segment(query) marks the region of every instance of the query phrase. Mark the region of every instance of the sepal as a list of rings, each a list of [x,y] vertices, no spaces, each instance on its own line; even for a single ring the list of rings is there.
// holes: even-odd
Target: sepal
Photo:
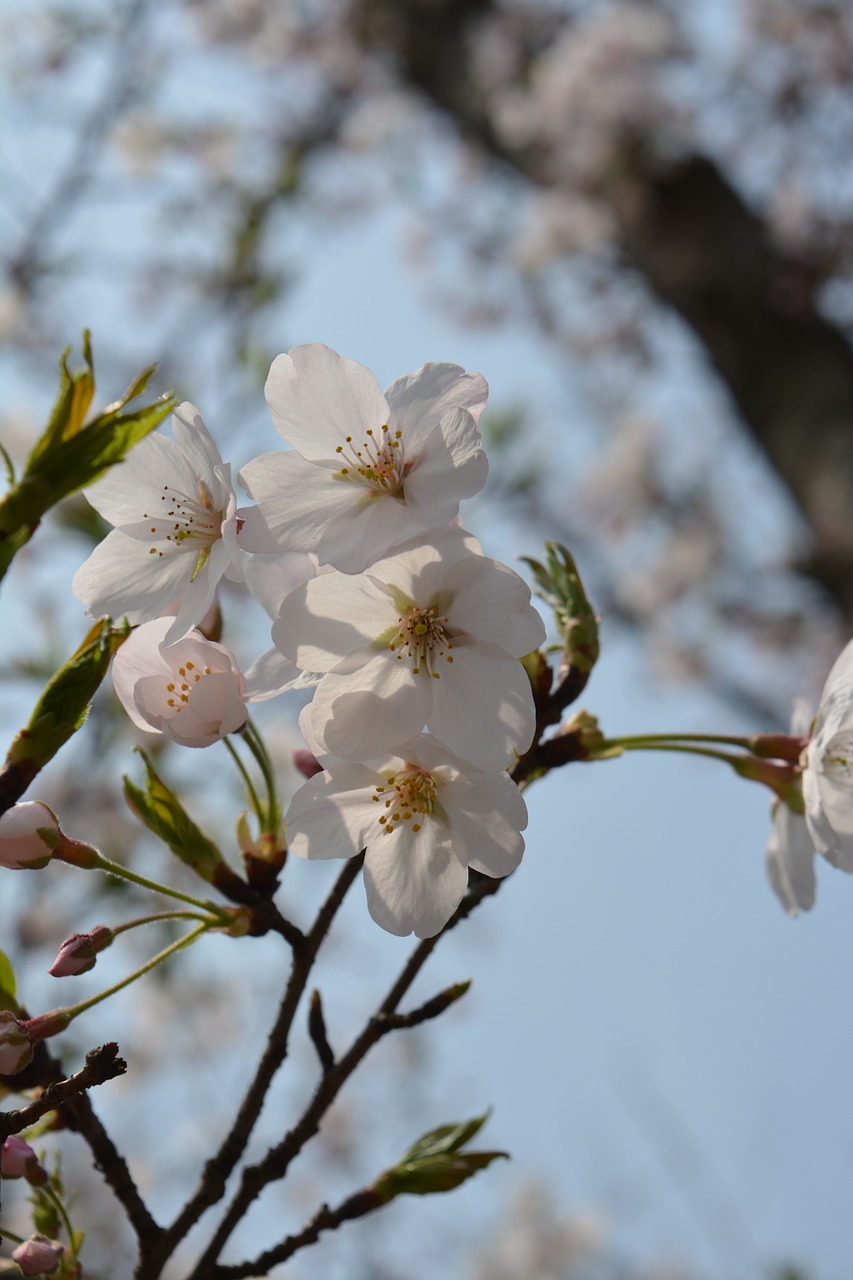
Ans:
[[[146,753],[140,748],[136,748],[146,767],[146,784],[144,789],[137,787],[128,777],[124,777],[124,794],[130,808],[149,830],[166,844],[181,861],[190,867],[205,881],[215,884],[227,866],[218,847],[202,833],[185,811],[178,797],[163,781],[155,771]]]

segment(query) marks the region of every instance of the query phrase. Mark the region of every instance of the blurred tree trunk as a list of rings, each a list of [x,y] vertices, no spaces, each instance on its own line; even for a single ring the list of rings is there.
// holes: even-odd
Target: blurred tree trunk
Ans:
[[[761,221],[746,205],[714,162],[702,155],[683,157],[666,168],[639,155],[629,181],[613,189],[613,209],[619,228],[619,246],[659,300],[676,310],[692,329],[730,393],[744,421],[800,507],[815,537],[814,551],[805,568],[833,594],[849,623],[853,622],[853,353],[843,334],[816,310],[814,278],[807,265],[774,250]],[[535,151],[510,151],[496,135],[484,104],[477,101],[470,59],[479,21],[497,10],[494,0],[364,0],[357,13],[361,36],[369,46],[387,49],[398,62],[400,76],[446,114],[464,137],[541,188],[550,182]]]

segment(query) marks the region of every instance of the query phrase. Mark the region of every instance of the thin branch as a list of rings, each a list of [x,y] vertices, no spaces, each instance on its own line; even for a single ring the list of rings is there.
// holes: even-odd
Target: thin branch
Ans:
[[[225,1193],[227,1181],[244,1151],[262,1108],[270,1084],[287,1056],[290,1030],[319,949],[347,892],[361,870],[364,856],[360,855],[347,862],[319,911],[312,929],[294,949],[293,966],[279,1010],[254,1077],[248,1088],[231,1128],[216,1153],[205,1165],[198,1187],[172,1224],[150,1250],[141,1253],[136,1273],[138,1280],[154,1280],[175,1248],[185,1237],[206,1210],[219,1201]]]
[[[287,1260],[301,1249],[316,1242],[322,1232],[335,1229],[344,1223],[363,1216],[381,1207],[385,1203],[372,1188],[366,1188],[349,1197],[335,1209],[330,1209],[328,1205],[323,1205],[301,1232],[286,1238],[253,1260],[234,1265],[217,1266],[212,1274],[215,1280],[243,1280],[248,1277],[267,1275],[271,1267]]]
[[[258,1163],[243,1170],[239,1187],[209,1244],[187,1280],[216,1280],[222,1273],[216,1262],[227,1240],[266,1185],[284,1177],[292,1161],[318,1132],[322,1119],[337,1097],[342,1087],[377,1042],[397,1027],[394,1017],[398,1004],[410,987],[440,939],[470,914],[487,897],[497,892],[504,881],[472,873],[471,889],[442,932],[419,943],[378,1009],[346,1053],[323,1077],[301,1118],[280,1143],[270,1149]]]
[[[58,1108],[86,1090],[99,1085],[124,1074],[127,1069],[127,1063],[118,1056],[118,1044],[111,1042],[87,1052],[84,1068],[69,1077],[49,1083],[43,1090],[40,1096],[22,1108],[0,1113],[0,1142],[10,1135],[17,1134],[33,1124],[48,1111]]]

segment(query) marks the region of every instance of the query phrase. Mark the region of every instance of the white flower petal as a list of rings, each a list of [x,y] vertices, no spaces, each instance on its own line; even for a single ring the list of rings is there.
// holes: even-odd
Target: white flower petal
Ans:
[[[405,481],[406,504],[412,515],[425,528],[454,518],[461,500],[472,496],[484,488],[488,475],[488,463],[474,419],[462,409],[450,409],[425,442],[421,451],[412,461],[412,468]]]
[[[506,773],[471,774],[449,784],[441,789],[441,801],[448,813],[452,831],[459,834],[465,845],[467,860],[470,867],[494,878],[506,876],[518,867],[524,851],[524,840],[520,833],[527,826],[527,808],[517,786]]]
[[[773,803],[772,814],[773,826],[765,849],[767,874],[771,886],[785,909],[791,915],[810,910],[815,901],[816,881],[814,866],[815,853],[806,823],[802,816],[791,812],[785,804],[778,800]]]
[[[355,516],[363,500],[363,492],[357,486],[335,477],[328,469],[305,460],[298,453],[281,451],[263,455],[246,464],[239,474],[240,481],[256,502],[269,534],[279,549],[289,551],[316,552],[321,536],[332,518],[340,514]]]
[[[192,494],[197,494],[198,478],[175,442],[155,432],[146,437],[133,448],[126,459],[112,467],[102,478],[83,490],[86,499],[104,519],[114,526],[137,522],[143,518],[142,513],[147,510],[153,518],[158,510],[164,483],[168,483],[180,491]]]
[[[421,831],[414,835],[405,824],[391,833],[371,842],[366,853],[364,875],[369,913],[382,928],[397,936],[405,936],[413,932],[420,938],[432,937],[441,930],[460,903],[467,886],[469,872],[458,856],[450,834],[437,821],[426,821]]]
[[[126,616],[132,624],[151,619],[181,594],[187,580],[187,558],[177,552],[150,555],[146,545],[115,528],[96,548],[72,579],[72,593],[87,604],[89,616],[97,617],[108,614],[115,618]]]
[[[456,407],[469,412],[476,424],[488,398],[488,385],[480,373],[470,372],[455,364],[433,362],[422,365],[418,370],[397,379],[386,389],[385,398],[391,410],[394,426],[401,429],[421,446],[449,409]]]
[[[263,701],[292,690],[315,687],[321,678],[319,674],[313,675],[304,673],[281,654],[277,648],[271,647],[263,652],[245,671],[246,695],[248,701]]]
[[[321,344],[305,344],[277,357],[272,364],[265,388],[266,398],[275,427],[286,441],[306,459],[326,463],[336,468],[340,464],[336,450],[348,435],[361,437],[368,428],[377,429],[388,422],[389,408],[373,374],[355,361],[343,358],[330,348]]]
[[[368,831],[375,829],[377,824],[377,810],[372,798],[379,776],[364,764],[338,764],[334,777],[324,771],[310,779],[297,791],[285,816],[286,832],[290,850],[297,856],[312,860],[355,856],[365,845]]]
[[[487,557],[471,557],[456,562],[448,569],[443,584],[443,597],[452,597],[452,602],[447,610],[451,626],[496,645],[516,657],[522,657],[543,643],[546,637],[545,625],[532,604],[530,591],[523,579],[506,566]]]
[[[402,740],[407,741],[418,733],[427,720],[432,698],[431,680],[426,674],[414,679],[406,666],[370,649],[363,649],[350,656],[351,669],[326,674],[317,689],[312,704],[312,727],[323,748],[334,755],[352,759],[369,759],[392,749]]]
[[[292,591],[284,600],[279,617],[272,626],[272,639],[281,652],[303,670],[325,671],[337,666],[343,657],[367,643],[371,644],[395,624],[397,615],[393,603],[382,586],[366,575],[354,577],[335,572],[317,577]]]
[[[457,755],[483,769],[502,770],[512,761],[515,753],[521,754],[530,746],[535,728],[535,708],[527,674],[519,662],[495,646],[467,638],[454,643],[452,668],[443,667],[440,679],[433,682],[433,706],[427,722],[432,733]]]

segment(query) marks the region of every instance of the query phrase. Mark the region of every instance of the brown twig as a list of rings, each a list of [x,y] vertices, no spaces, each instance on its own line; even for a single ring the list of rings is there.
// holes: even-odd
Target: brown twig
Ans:
[[[270,1149],[258,1163],[243,1169],[239,1186],[219,1226],[187,1280],[219,1280],[220,1276],[235,1274],[219,1267],[216,1260],[228,1239],[251,1205],[266,1186],[283,1178],[292,1161],[318,1132],[322,1119],[337,1097],[343,1085],[376,1043],[397,1026],[394,1017],[398,1004],[410,987],[440,939],[464,919],[487,897],[497,892],[503,881],[472,873],[472,883],[468,893],[442,932],[417,944],[400,974],[375,1013],[347,1051],[323,1077],[302,1116],[279,1144]],[[238,1274],[251,1275],[251,1269]]]
[[[286,1261],[301,1249],[316,1242],[322,1232],[335,1229],[347,1221],[354,1220],[382,1207],[384,1202],[372,1188],[366,1188],[349,1197],[334,1210],[324,1204],[301,1232],[286,1238],[253,1260],[233,1265],[217,1266],[213,1274],[216,1280],[244,1280],[248,1277],[266,1275],[271,1267]]]
[[[54,1081],[46,1085],[38,1098],[21,1108],[0,1113],[0,1141],[13,1134],[17,1134],[33,1124],[48,1111],[58,1109],[86,1090],[99,1085],[124,1074],[127,1068],[126,1062],[118,1056],[118,1044],[110,1042],[88,1052],[82,1069],[67,1078]]]
[[[348,890],[361,870],[364,856],[360,855],[347,862],[322,906],[311,930],[294,949],[292,969],[280,1007],[255,1075],[247,1090],[230,1130],[217,1152],[205,1165],[198,1187],[170,1226],[143,1245],[135,1274],[136,1280],[155,1280],[173,1252],[206,1210],[222,1198],[229,1178],[244,1151],[262,1108],[269,1086],[288,1053],[290,1030],[318,951]]]

